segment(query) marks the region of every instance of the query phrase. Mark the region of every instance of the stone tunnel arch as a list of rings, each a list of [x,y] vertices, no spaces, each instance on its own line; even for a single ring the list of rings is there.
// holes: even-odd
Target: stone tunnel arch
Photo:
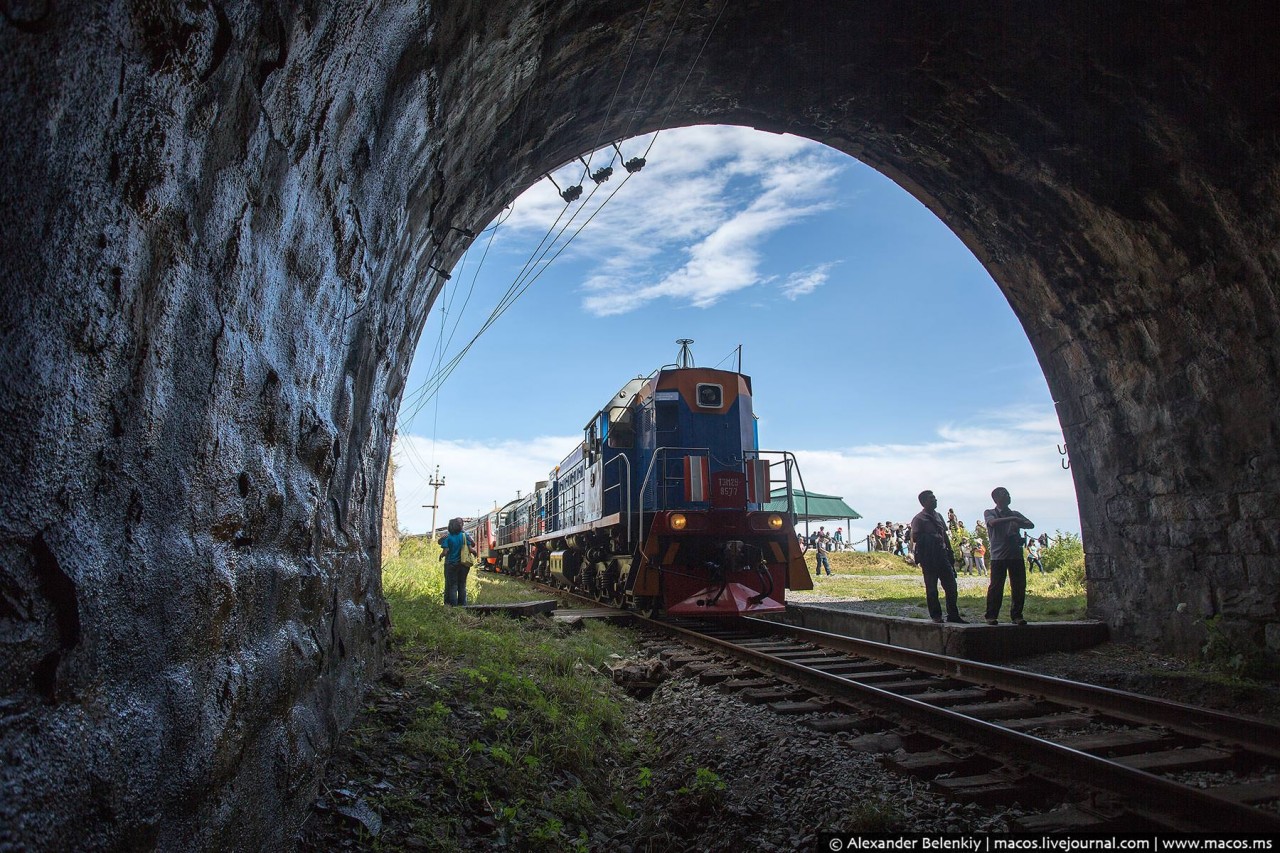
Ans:
[[[440,278],[466,245],[460,230],[485,221],[537,175],[602,141],[682,123],[731,123],[807,136],[868,162],[914,194],[958,234],[1001,285],[1041,361],[1070,446],[1091,572],[1091,609],[1124,637],[1193,652],[1209,619],[1246,650],[1280,646],[1279,300],[1280,68],[1271,59],[1266,4],[1077,4],[1066,6],[684,0],[390,3],[328,7],[245,2],[165,4],[124,0],[77,14],[57,3],[5,5],[0,30],[3,52],[3,352],[3,588],[4,700],[23,723],[6,729],[3,818],[13,837],[61,846],[206,843],[235,827],[250,844],[287,837],[325,755],[377,669],[387,626],[376,561],[382,486],[395,404]]]
[[[1089,564],[1091,613],[1107,621],[1118,636],[1193,655],[1204,639],[1206,618],[1227,623],[1244,644],[1280,644],[1280,579],[1276,575],[1276,536],[1265,531],[1276,506],[1275,408],[1259,411],[1247,403],[1260,381],[1274,390],[1275,350],[1257,360],[1237,358],[1225,339],[1276,340],[1275,208],[1264,199],[1275,175],[1273,144],[1250,153],[1225,150],[1219,134],[1186,119],[1226,104],[1208,95],[1213,87],[1157,94],[1187,72],[1188,52],[1214,58],[1225,78],[1242,70],[1258,42],[1225,20],[1196,37],[1204,19],[1192,9],[1160,20],[1169,29],[1138,44],[1116,35],[1150,28],[1146,9],[1120,23],[1094,10],[1044,17],[999,9],[954,11],[950,17],[904,8],[877,22],[818,3],[807,8],[727,10],[711,2],[688,15],[688,42],[658,44],[680,11],[669,7],[646,23],[652,44],[635,69],[613,55],[623,110],[601,90],[594,104],[583,103],[581,68],[590,67],[609,80],[609,63],[577,54],[605,31],[630,37],[639,25],[626,18],[589,21],[585,36],[563,37],[564,81],[514,96],[492,135],[517,193],[543,173],[605,140],[685,123],[729,123],[806,136],[849,154],[886,174],[937,214],[981,260],[1011,303],[1045,372],[1070,447]],[[498,80],[471,75],[459,65],[455,86],[442,77],[442,88],[468,102]],[[1245,250],[1235,229],[1256,213],[1266,221],[1264,243]],[[1242,134],[1276,124],[1255,111],[1256,101],[1227,122]],[[1005,45],[998,56],[969,54],[962,45],[998,32]],[[656,78],[631,102],[626,74],[652,69]],[[518,47],[509,62],[555,76],[556,59],[523,65]],[[1235,95],[1277,94],[1273,81],[1258,80]],[[1244,324],[1235,334],[1218,325],[1226,312]],[[1225,261],[1220,238],[1242,249]],[[1134,98],[1138,69],[1148,95]],[[697,75],[697,95],[686,87],[686,75]],[[450,170],[475,175],[465,161]],[[1242,366],[1245,382],[1227,376]]]

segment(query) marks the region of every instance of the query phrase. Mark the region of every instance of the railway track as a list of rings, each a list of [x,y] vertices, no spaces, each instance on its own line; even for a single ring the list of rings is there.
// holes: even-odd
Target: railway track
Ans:
[[[908,724],[903,753],[886,756],[886,763],[897,770],[930,780],[934,788],[963,801],[1041,806],[1042,810],[1021,823],[1030,832],[1159,828],[1186,831],[1280,832],[1280,783],[1273,778],[1280,765],[1280,728],[1262,721],[982,663],[921,652],[748,618],[725,624],[644,620],[644,624],[725,658],[742,662],[743,673],[714,663],[698,669],[701,678],[743,691],[746,700],[770,702],[781,712],[822,715],[809,724],[820,730],[872,733]],[[792,684],[768,682],[779,676]]]
[[[637,624],[699,650],[667,653],[669,667],[688,667],[701,681],[739,692],[745,701],[766,703],[781,713],[812,715],[805,722],[820,731],[866,734],[896,730],[904,748],[884,758],[889,767],[930,781],[934,788],[959,800],[990,804],[1017,802],[1038,811],[1021,820],[1021,829],[1031,832],[1140,830],[1280,832],[1280,727],[1265,721],[1002,667],[835,635],[754,618],[696,621],[637,618]]]

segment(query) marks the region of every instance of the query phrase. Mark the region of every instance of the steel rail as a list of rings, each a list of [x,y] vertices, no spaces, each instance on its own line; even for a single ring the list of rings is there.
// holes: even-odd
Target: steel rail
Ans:
[[[649,624],[696,644],[707,645],[750,660],[765,669],[821,686],[833,692],[843,693],[931,727],[954,733],[972,742],[1006,753],[1014,752],[1019,760],[1061,773],[1086,786],[1108,790],[1159,814],[1177,830],[1204,831],[1207,823],[1215,830],[1280,832],[1280,815],[1257,809],[1116,762],[905,696],[835,675],[660,620],[638,617],[639,624]]]
[[[1139,723],[1158,723],[1174,731],[1197,738],[1233,744],[1272,758],[1280,759],[1280,726],[1258,718],[1240,716],[1114,689],[989,664],[793,626],[755,617],[743,617],[742,621],[768,634],[788,636],[836,650],[858,654],[940,675],[979,683],[1014,692],[1028,693]]]

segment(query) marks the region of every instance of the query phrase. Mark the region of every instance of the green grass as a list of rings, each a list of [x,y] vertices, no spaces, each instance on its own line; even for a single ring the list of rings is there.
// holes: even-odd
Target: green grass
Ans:
[[[867,602],[869,611],[911,618],[927,618],[923,581],[919,569],[896,555],[882,553],[836,552],[829,555],[833,576],[815,576],[815,588],[812,592],[788,591],[788,599],[797,602],[810,602],[833,599]],[[1054,570],[1047,574],[1029,573],[1024,617],[1030,622],[1085,619],[1084,556],[1078,537],[1060,534],[1044,555],[1045,566]],[[962,574],[958,578],[958,605],[962,616],[974,622],[984,616],[988,577]],[[812,575],[816,564],[815,553],[811,549],[805,556]],[[1009,592],[1006,584],[1002,616],[1008,618]]]
[[[628,635],[614,626],[592,620],[576,630],[541,618],[516,619],[502,614],[479,614],[443,605],[443,571],[439,561],[412,556],[385,562],[382,585],[391,608],[396,676],[413,697],[407,712],[361,715],[351,732],[358,749],[374,749],[379,742],[396,759],[415,763],[422,775],[418,786],[371,790],[362,796],[384,817],[387,830],[370,844],[376,849],[395,849],[410,837],[432,849],[453,849],[464,839],[487,835],[496,846],[559,850],[580,848],[594,822],[619,814],[611,772],[635,750],[624,730],[624,702],[613,686],[605,665],[633,651]],[[469,601],[489,604],[538,599],[547,597],[507,578],[472,571],[468,581]]]

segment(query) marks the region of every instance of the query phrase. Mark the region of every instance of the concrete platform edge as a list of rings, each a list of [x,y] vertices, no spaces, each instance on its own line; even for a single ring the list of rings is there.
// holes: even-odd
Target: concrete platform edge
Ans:
[[[1026,626],[971,624],[938,624],[924,620],[845,610],[817,605],[788,603],[785,613],[770,617],[786,624],[913,649],[986,662],[1005,661],[1036,654],[1058,651],[1076,651],[1097,645],[1108,640],[1107,625],[1097,621],[1032,623]]]

